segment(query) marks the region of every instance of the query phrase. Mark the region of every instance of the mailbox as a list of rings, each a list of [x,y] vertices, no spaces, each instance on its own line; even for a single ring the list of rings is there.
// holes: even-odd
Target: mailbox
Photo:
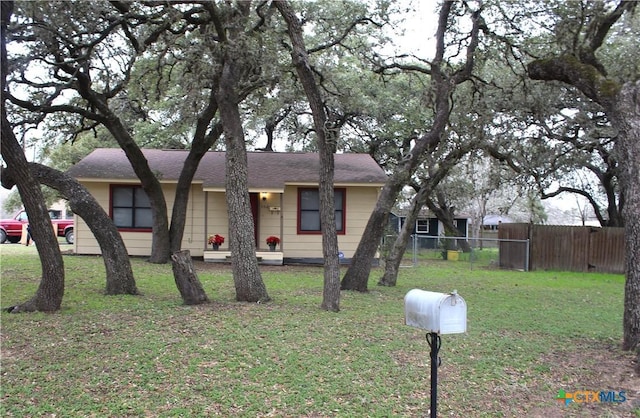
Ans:
[[[426,291],[418,289],[413,289],[406,294],[404,299],[405,309],[405,324],[411,326],[425,330],[430,333],[443,334],[449,334],[462,333],[466,332],[466,318],[467,308],[464,300],[455,290],[449,294]]]

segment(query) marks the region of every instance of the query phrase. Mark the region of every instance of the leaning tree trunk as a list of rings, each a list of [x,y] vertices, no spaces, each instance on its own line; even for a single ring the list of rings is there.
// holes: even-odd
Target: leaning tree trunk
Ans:
[[[432,190],[430,187],[423,186],[414,197],[407,217],[401,230],[393,244],[385,262],[385,271],[383,277],[379,280],[378,285],[391,287],[396,285],[399,267],[403,257],[416,220],[423,205],[426,197]]]
[[[434,214],[438,220],[442,222],[445,232],[445,237],[457,237],[460,235],[460,231],[456,227],[453,222],[454,216],[451,209],[446,207],[444,196],[439,191],[438,196],[438,202],[435,202],[430,196],[426,198],[425,202],[427,206]],[[446,238],[446,242],[447,248],[455,249],[457,245],[466,253],[471,253],[471,248],[469,242],[465,239],[456,239],[455,243],[450,242],[451,238]]]
[[[108,116],[106,126],[125,153],[134,171],[140,180],[142,186],[150,202],[153,223],[151,253],[148,262],[165,265],[169,260],[170,254],[170,240],[166,201],[160,182],[151,169],[144,155],[120,120],[113,113],[106,103],[99,101],[101,111]]]
[[[42,269],[42,279],[34,297],[28,301],[9,308],[9,312],[50,311],[55,311],[60,309],[64,293],[64,265],[58,242],[52,226],[39,183],[30,172],[28,163],[21,148],[14,135],[7,119],[3,100],[2,112],[1,143],[2,157],[7,164],[6,175],[17,180],[16,184],[18,188],[22,201],[29,216],[29,223],[33,240],[37,243],[37,247]]]
[[[104,94],[100,94],[93,90],[94,85],[88,73],[75,72],[77,92],[94,107],[99,115],[95,115],[118,143],[129,161],[133,170],[139,179],[144,190],[150,202],[153,223],[151,255],[148,261],[153,263],[164,264],[168,262],[170,257],[170,246],[169,225],[165,197],[160,182],[156,177],[142,151],[132,136],[131,130],[127,128],[119,117],[109,106],[108,99]]]
[[[372,261],[384,233],[384,226],[388,221],[388,217],[398,195],[404,186],[408,184],[411,176],[423,160],[423,154],[435,148],[440,141],[448,120],[450,112],[448,99],[451,85],[446,83],[442,83],[436,86],[437,110],[434,124],[429,132],[416,141],[415,145],[410,152],[392,174],[382,189],[375,207],[370,216],[351,263],[341,283],[341,289],[346,290],[353,290],[363,292],[368,291],[368,280],[372,265]]]
[[[223,64],[223,69],[216,96],[223,126],[226,149],[226,197],[229,216],[229,231],[231,235],[229,241],[234,282],[237,301],[256,302],[266,302],[270,300],[259,269],[256,254],[253,218],[250,208],[248,185],[248,163],[243,130],[238,105],[239,99],[235,89],[237,82],[236,75],[239,71],[229,60]]]
[[[85,221],[99,244],[101,251],[106,273],[106,283],[105,294],[110,295],[124,294],[137,295],[138,293],[128,253],[123,240],[112,220],[91,194],[79,183],[71,177],[52,168],[39,164],[31,163],[31,171],[40,182],[58,191],[69,203],[71,210]]]
[[[401,175],[401,179],[396,178],[395,181],[388,181],[381,193],[366,226],[357,248],[351,264],[342,280],[341,288],[345,290],[353,290],[363,292],[368,291],[368,280],[374,255],[378,248],[384,233],[384,226],[388,221],[388,216],[394,204],[398,194],[409,178]]]
[[[383,188],[377,204],[368,222],[364,233],[357,248],[350,267],[343,278],[341,288],[347,290],[366,291],[368,279],[374,255],[382,236],[389,212],[398,194],[423,159],[424,153],[434,149],[440,141],[448,123],[451,110],[450,96],[457,86],[470,78],[474,63],[474,53],[478,45],[478,37],[483,20],[480,15],[480,10],[473,12],[471,18],[473,23],[466,52],[465,63],[454,72],[446,75],[444,69],[445,44],[445,35],[453,2],[448,1],[443,3],[439,13],[438,28],[436,32],[436,50],[435,57],[430,64],[429,72],[435,92],[435,113],[431,130],[416,140],[411,151],[397,167]]]
[[[189,250],[173,252],[171,257],[172,263],[172,268],[175,281],[183,300],[186,305],[195,305],[210,302],[199,280],[194,268]]]
[[[412,227],[408,227],[409,223],[407,221],[403,226],[400,232],[393,243],[384,264],[385,268],[383,276],[379,280],[378,285],[391,287],[396,286],[400,266],[407,246],[411,237],[411,231]]]
[[[16,138],[8,120],[4,97],[6,90],[6,79],[8,71],[7,62],[6,37],[7,25],[13,12],[13,2],[3,1],[0,7],[1,11],[0,40],[0,61],[1,69],[0,74],[2,97],[0,115],[1,120],[0,133],[0,152],[7,167],[7,171],[17,182],[17,187],[26,210],[30,217],[30,224],[34,240],[36,241],[42,269],[42,277],[38,288],[33,298],[22,304],[9,308],[10,312],[33,311],[56,311],[60,308],[64,293],[64,265],[57,238],[54,233],[40,185],[32,175],[23,151]]]
[[[169,230],[170,242],[170,248],[172,253],[181,249],[187,214],[187,210],[192,181],[202,158],[218,139],[222,133],[222,124],[216,123],[207,133],[207,129],[218,109],[213,90],[210,95],[208,104],[198,117],[190,151],[184,162],[176,187],[176,192],[173,205]]]

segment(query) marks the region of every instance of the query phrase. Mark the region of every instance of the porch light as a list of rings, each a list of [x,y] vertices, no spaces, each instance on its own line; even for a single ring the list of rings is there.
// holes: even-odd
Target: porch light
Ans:
[[[261,192],[260,194],[261,196],[261,200],[266,202],[267,198],[268,193],[266,192]]]

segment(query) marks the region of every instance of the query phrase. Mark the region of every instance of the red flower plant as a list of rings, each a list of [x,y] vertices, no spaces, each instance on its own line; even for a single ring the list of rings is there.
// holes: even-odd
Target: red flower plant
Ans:
[[[208,244],[214,245],[218,245],[218,246],[224,243],[224,237],[218,234],[214,234],[216,235],[210,235],[208,239]]]
[[[280,243],[280,239],[276,236],[270,236],[266,238],[266,243],[271,246],[272,245],[276,245]]]

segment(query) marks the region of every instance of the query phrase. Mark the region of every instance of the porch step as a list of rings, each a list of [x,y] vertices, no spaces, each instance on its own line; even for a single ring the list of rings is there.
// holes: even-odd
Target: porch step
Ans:
[[[272,265],[283,265],[283,252],[259,251],[255,253],[259,264]],[[204,251],[203,258],[205,262],[229,263],[231,260],[231,251]]]

